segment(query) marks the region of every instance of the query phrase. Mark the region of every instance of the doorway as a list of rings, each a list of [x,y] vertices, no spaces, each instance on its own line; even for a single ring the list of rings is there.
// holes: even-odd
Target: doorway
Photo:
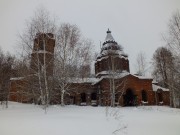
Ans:
[[[91,96],[91,100],[97,100],[97,94],[96,93],[92,93]]]
[[[127,89],[126,92],[127,93],[123,96],[123,100],[124,106],[135,106],[136,104],[136,95],[134,95],[133,91],[131,89]]]
[[[86,101],[86,94],[85,93],[81,93],[81,103],[85,103]]]

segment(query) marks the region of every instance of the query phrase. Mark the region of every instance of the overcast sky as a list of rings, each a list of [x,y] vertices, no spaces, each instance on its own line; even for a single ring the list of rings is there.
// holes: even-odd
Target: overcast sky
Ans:
[[[34,12],[38,6],[42,5],[49,10],[51,14],[58,16],[61,22],[67,22],[77,24],[80,28],[84,36],[92,39],[95,45],[95,50],[99,52],[100,45],[100,41],[103,42],[105,38],[107,29],[110,29],[115,40],[124,47],[124,52],[129,55],[130,67],[131,72],[134,73],[135,71],[134,67],[137,54],[141,51],[145,52],[149,62],[150,61],[154,52],[158,47],[163,45],[161,38],[161,34],[167,30],[167,24],[173,12],[180,10],[180,0],[0,0],[0,45],[3,50],[15,54],[16,47],[18,37],[17,34],[22,32],[28,19],[33,16]]]

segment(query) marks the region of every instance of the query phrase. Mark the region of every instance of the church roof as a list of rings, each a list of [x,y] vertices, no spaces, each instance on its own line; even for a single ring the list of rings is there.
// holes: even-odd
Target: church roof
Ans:
[[[103,46],[107,46],[109,44],[110,45],[111,43],[111,47],[113,45],[118,45],[116,41],[114,39],[112,35],[110,30],[108,28],[107,34],[105,40],[103,44]]]
[[[156,91],[160,90],[165,91],[169,91],[169,89],[165,88],[162,87],[154,84],[152,84],[153,91]]]
[[[100,57],[105,56],[110,54],[121,55],[127,58],[129,56],[123,52],[123,50],[122,46],[117,43],[114,39],[112,35],[110,30],[108,29],[106,37],[102,47],[101,50],[100,54],[97,56]]]
[[[69,78],[68,82],[73,83],[94,83],[98,81],[99,79],[94,77],[92,78],[80,78],[76,77],[78,78],[72,77],[70,78]]]
[[[112,35],[111,36],[111,32],[108,28],[107,34],[105,39],[105,43],[107,41],[114,41],[114,39]]]
[[[110,75],[110,71],[102,71],[99,73],[95,75],[98,76],[100,74],[104,74],[104,76],[101,76],[98,81],[98,77],[97,80],[97,81],[93,83],[93,85],[99,83],[101,80],[106,79],[112,78],[116,79],[120,79],[127,76],[131,76],[135,78],[137,78],[141,80],[152,80],[152,77],[142,76],[138,76],[130,73],[125,70],[120,73],[115,73],[114,75]]]

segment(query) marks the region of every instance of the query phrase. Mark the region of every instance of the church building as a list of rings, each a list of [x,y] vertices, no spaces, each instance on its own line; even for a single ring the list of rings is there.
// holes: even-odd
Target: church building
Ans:
[[[79,81],[72,82],[74,85],[71,86],[81,86],[76,89],[72,89],[69,93],[65,95],[65,104],[85,105],[102,106],[126,106],[149,105],[169,105],[170,103],[169,94],[169,90],[161,87],[157,83],[153,83],[153,79],[149,77],[135,75],[130,73],[129,63],[128,56],[123,50],[122,46],[117,43],[113,37],[109,29],[106,34],[106,37],[99,54],[95,62],[95,78],[89,78],[79,79]],[[46,47],[50,50],[45,50],[48,52],[47,55],[50,55],[50,60],[52,57],[54,52],[55,42],[52,38],[54,34],[47,33],[49,34],[42,34],[38,35],[34,42],[34,48],[32,54],[32,59],[36,59],[35,52],[43,49],[42,44],[39,39],[43,36],[47,35],[47,45],[52,47]],[[11,93],[16,93],[18,90],[17,83],[23,84],[22,78],[11,78],[11,85],[10,89]],[[10,94],[10,101],[17,101],[17,96]],[[46,67],[50,69],[48,70],[48,74],[52,74],[52,67]],[[33,64],[31,62],[31,68],[34,68]],[[55,102],[60,104],[60,99],[59,102]]]

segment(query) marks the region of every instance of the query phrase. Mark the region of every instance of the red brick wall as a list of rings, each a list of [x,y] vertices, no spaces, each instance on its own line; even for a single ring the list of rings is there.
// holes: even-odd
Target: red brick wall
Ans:
[[[26,93],[26,87],[27,89],[26,85],[26,81],[22,79],[23,80],[12,80],[10,84],[10,90],[9,101],[20,102],[24,103],[29,102],[29,98]]]

